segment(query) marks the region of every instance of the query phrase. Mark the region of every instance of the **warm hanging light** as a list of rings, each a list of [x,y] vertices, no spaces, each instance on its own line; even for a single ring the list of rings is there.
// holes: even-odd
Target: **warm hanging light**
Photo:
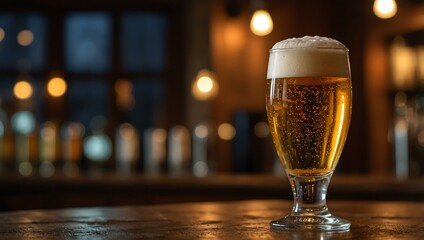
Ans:
[[[267,35],[272,32],[273,28],[273,22],[269,12],[263,9],[260,9],[255,11],[252,17],[250,24],[251,31],[256,35],[261,36],[263,36]]]
[[[192,93],[195,98],[199,100],[207,100],[211,99],[217,95],[219,89],[218,84],[215,79],[215,74],[212,72],[208,70],[202,69],[204,70],[199,71],[194,82],[193,81],[192,89]]]
[[[373,7],[374,14],[378,17],[383,19],[387,19],[393,17],[397,12],[397,5],[395,0],[375,0]]]

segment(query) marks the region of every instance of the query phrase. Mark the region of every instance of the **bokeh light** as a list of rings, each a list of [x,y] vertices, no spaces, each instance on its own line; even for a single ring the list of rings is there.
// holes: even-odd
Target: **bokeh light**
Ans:
[[[257,123],[256,123],[254,127],[254,133],[257,137],[262,138],[266,138],[269,134],[269,128],[267,123],[262,121]]]
[[[236,133],[234,126],[228,123],[223,123],[219,125],[218,130],[218,135],[221,139],[226,140],[231,140],[235,137]]]
[[[267,35],[272,32],[273,28],[273,23],[272,19],[270,15],[266,10],[261,9],[256,11],[255,11],[252,17],[250,24],[251,31],[256,35],[260,36],[264,36]]]
[[[207,163],[202,161],[198,161],[200,162],[196,162],[193,166],[193,174],[197,177],[204,177],[208,175],[209,169]]]
[[[111,157],[112,151],[112,145],[111,141],[107,135],[103,134],[98,134],[87,137],[84,141],[84,152],[88,159],[93,160],[91,161],[101,162],[105,161]]]
[[[18,169],[19,173],[23,176],[30,176],[32,173],[33,168],[32,167],[31,163],[27,161],[25,161],[20,163],[19,164]]]
[[[67,89],[67,85],[66,81],[62,78],[58,77],[54,77],[49,80],[47,86],[47,93],[53,97],[60,97],[64,95],[66,93]]]
[[[15,84],[13,89],[14,93],[14,94],[17,98],[22,100],[27,99],[31,97],[33,93],[33,90],[32,86],[29,82],[22,80],[24,81],[19,81]]]
[[[48,178],[54,175],[55,169],[54,165],[50,162],[42,162],[39,167],[39,173],[42,177],[47,178]]]
[[[196,137],[201,138],[206,138],[208,135],[208,131],[209,133],[207,126],[202,124],[197,126],[196,126],[194,130],[194,133]]]
[[[194,98],[204,101],[205,100],[209,100],[215,97],[218,93],[219,87],[217,81],[215,80],[216,76],[213,72],[206,69],[201,69],[198,73],[192,85],[192,94]]]
[[[207,92],[211,91],[213,87],[213,83],[210,77],[206,76],[202,76],[204,77],[199,78],[197,82],[197,86],[201,92],[207,93]]]
[[[33,35],[32,31],[28,30],[23,30],[19,32],[17,36],[17,41],[19,45],[24,46],[28,46],[32,43],[34,39],[34,35]]]
[[[31,112],[27,111],[18,111],[12,116],[11,120],[12,128],[17,132],[21,134],[28,134],[32,132],[35,128],[36,121],[34,116]]]
[[[392,17],[396,15],[397,11],[397,5],[395,1],[396,0],[375,0],[373,7],[374,14],[378,17],[383,19],[387,19]]]

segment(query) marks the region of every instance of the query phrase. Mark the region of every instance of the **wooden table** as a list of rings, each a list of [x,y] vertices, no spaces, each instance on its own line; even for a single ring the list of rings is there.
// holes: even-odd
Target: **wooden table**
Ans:
[[[6,211],[30,209],[49,209],[100,206],[107,206],[167,204],[190,202],[232,201],[274,199],[279,200],[284,199],[289,200],[293,199],[291,187],[286,176],[277,177],[269,174],[245,174],[241,175],[227,174],[217,174],[202,178],[198,178],[191,176],[182,176],[174,177],[161,175],[153,176],[136,175],[128,177],[122,177],[110,175],[95,177],[81,176],[72,178],[61,176],[55,176],[51,178],[10,176],[0,176],[0,211]],[[364,200],[383,201],[387,200],[400,201],[424,201],[424,178],[398,180],[391,177],[360,176],[340,175],[335,174],[330,184],[328,195],[328,200]]]
[[[350,220],[352,224],[350,231],[344,232],[282,231],[270,231],[269,226],[269,221],[285,214],[290,210],[292,202],[280,200],[256,200],[250,201],[196,203],[173,204],[148,206],[78,208],[55,210],[35,210],[8,212],[0,213],[0,239],[168,239],[334,239],[424,239],[424,203],[416,202],[354,201],[330,201],[329,206],[334,214]]]

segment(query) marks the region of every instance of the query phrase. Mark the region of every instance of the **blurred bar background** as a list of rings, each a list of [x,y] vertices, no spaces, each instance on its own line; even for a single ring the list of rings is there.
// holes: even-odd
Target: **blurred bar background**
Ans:
[[[269,50],[273,44],[285,38],[309,35],[321,35],[338,39],[350,49],[354,97],[353,116],[347,142],[336,172],[340,176],[359,175],[400,179],[417,179],[424,175],[424,0],[391,1],[378,0],[336,1],[220,0],[119,0],[93,1],[18,0],[1,2],[0,16],[0,177],[10,184],[11,179],[18,183],[25,179],[44,179],[48,182],[58,178],[68,178],[76,183],[87,176],[107,179],[111,176],[192,176],[201,178],[223,174],[264,174],[278,177],[283,175],[270,138],[265,110],[265,81]],[[251,29],[251,19],[259,9],[264,9],[272,20],[272,30]],[[395,15],[389,18],[375,9],[378,2],[397,3]]]

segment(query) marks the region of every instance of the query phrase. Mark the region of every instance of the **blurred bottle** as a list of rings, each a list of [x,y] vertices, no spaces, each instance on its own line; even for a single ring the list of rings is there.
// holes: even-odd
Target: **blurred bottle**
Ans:
[[[57,141],[58,137],[58,133],[56,125],[52,122],[45,122],[40,126],[39,143],[39,158],[40,162],[39,169],[39,174],[43,177],[47,178],[52,176],[55,172],[55,163],[57,162],[57,158],[58,150],[57,152],[58,145]]]
[[[198,177],[204,177],[212,172],[214,167],[213,157],[213,153],[212,149],[214,149],[214,137],[213,132],[210,126],[206,123],[200,123],[194,127],[193,132],[192,154],[193,156],[193,174]]]
[[[143,135],[144,162],[144,172],[149,175],[153,175],[163,173],[166,167],[166,145],[167,133],[165,129],[161,128],[150,128],[146,129]]]
[[[409,121],[407,99],[408,101],[406,94],[402,92],[397,92],[395,98],[395,106],[394,129],[394,142],[395,164],[395,173],[396,177],[401,179],[409,177],[409,150],[408,131]]]
[[[115,148],[116,168],[118,174],[126,176],[130,174],[135,171],[136,165],[139,158],[139,136],[138,132],[131,124],[127,123],[122,123],[124,124],[119,125],[116,132]]]
[[[35,152],[37,148],[34,147],[36,139],[34,132],[36,124],[35,118],[32,112],[28,111],[19,111],[12,115],[11,124],[13,129],[15,133],[15,155],[18,171],[22,176],[30,176],[33,172],[33,164],[29,159],[34,158]]]
[[[70,176],[75,176],[79,174],[80,170],[79,164],[82,157],[82,142],[85,132],[85,128],[81,123],[75,122],[70,122],[63,125],[61,132],[61,153],[63,161],[63,165],[62,170],[65,175]]]
[[[103,174],[107,171],[107,166],[108,162],[111,158],[112,154],[112,142],[109,136],[105,132],[107,121],[106,117],[100,115],[94,117],[91,121],[90,126],[91,130],[91,134],[85,137],[83,144],[83,148],[84,154],[88,161],[89,174],[95,176]]]
[[[187,128],[183,126],[179,125],[170,129],[169,134],[168,154],[169,168],[168,170],[171,175],[182,175],[191,173],[191,147],[190,134]]]
[[[231,143],[232,147],[232,170],[236,172],[270,172],[274,170],[274,153],[268,125],[266,121],[266,114],[263,112],[253,112],[239,111],[234,113],[233,122],[236,134]]]

